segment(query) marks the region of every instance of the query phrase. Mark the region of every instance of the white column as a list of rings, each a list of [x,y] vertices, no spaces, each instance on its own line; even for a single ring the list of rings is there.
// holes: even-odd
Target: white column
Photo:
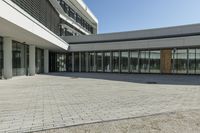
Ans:
[[[49,50],[45,49],[44,52],[44,73],[49,73]]]
[[[29,47],[29,72],[30,76],[36,75],[35,74],[35,46],[31,45]]]
[[[4,68],[3,71],[4,69],[3,73],[4,71],[3,75],[5,79],[13,78],[12,77],[12,42],[11,38],[5,37],[3,40],[3,56],[4,60],[3,58],[4,62],[3,60],[4,64]]]

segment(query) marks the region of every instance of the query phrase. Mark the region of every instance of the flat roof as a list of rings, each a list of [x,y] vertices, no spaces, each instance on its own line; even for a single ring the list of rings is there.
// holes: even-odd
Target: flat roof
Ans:
[[[171,27],[159,28],[140,30],[124,32],[108,33],[105,34],[89,35],[72,36],[68,36],[62,37],[64,40],[70,44],[81,44],[92,43],[109,42],[126,41],[139,40],[156,39],[167,38],[178,37],[191,36],[200,35],[200,24],[193,24],[189,25],[175,26]]]

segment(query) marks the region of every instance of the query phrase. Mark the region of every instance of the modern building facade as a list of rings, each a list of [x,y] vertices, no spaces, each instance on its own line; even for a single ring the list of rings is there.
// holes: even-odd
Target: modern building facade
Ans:
[[[36,73],[61,72],[91,72],[114,73],[146,73],[169,74],[200,74],[200,24],[163,28],[137,31],[103,34],[97,34],[98,30],[98,20],[84,3],[82,0],[0,0],[0,77],[7,79],[14,76],[29,75],[35,75]]]
[[[0,77],[6,79],[10,78],[14,76],[29,75],[33,75],[37,73],[49,73],[49,51],[54,52],[67,52],[68,50],[69,44],[62,39],[61,36],[89,35],[97,33],[98,20],[96,18],[82,0],[1,0],[0,3]]]
[[[83,36],[75,36],[61,37],[70,44],[69,51],[66,55],[66,60],[63,62],[67,62],[67,68],[63,71],[82,72],[103,72],[126,73],[146,73],[169,74],[200,74],[200,24],[196,24],[192,25],[189,25],[173,27],[154,29],[136,31],[117,33],[101,34],[97,35]],[[56,71],[51,69],[50,69],[50,71]]]

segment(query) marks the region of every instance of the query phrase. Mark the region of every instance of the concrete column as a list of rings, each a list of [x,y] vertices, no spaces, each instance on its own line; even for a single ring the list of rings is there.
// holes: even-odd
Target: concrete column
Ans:
[[[49,50],[45,49],[44,52],[44,73],[49,73]]]
[[[29,45],[29,75],[31,76],[35,75],[35,55],[36,57],[35,52],[35,46],[31,45],[30,47]]]
[[[4,38],[3,39],[3,59],[4,57],[3,61],[4,63],[3,67],[4,65],[3,72],[4,72],[3,75],[5,79],[13,78],[12,77],[12,42],[11,38],[6,37]]]

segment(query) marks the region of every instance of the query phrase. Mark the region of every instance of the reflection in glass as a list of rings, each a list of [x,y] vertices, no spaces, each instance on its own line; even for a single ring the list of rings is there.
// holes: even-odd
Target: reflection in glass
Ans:
[[[52,52],[49,52],[49,71],[52,72],[56,72],[56,53]]]
[[[57,70],[58,72],[62,72],[66,71],[66,54],[62,53],[57,53],[57,61],[56,59],[57,63],[56,62],[57,66]]]
[[[178,50],[174,50],[174,54],[173,58],[174,64],[174,73],[178,73],[185,74],[187,73],[187,49],[176,49]]]
[[[86,52],[81,52],[81,72],[86,72],[86,58],[87,60]]]
[[[104,72],[111,72],[111,53],[109,52],[105,52],[104,55],[104,60],[103,58],[104,64],[103,62],[104,68]]]
[[[119,72],[119,52],[112,52],[112,71],[115,72]]]
[[[188,73],[191,74],[195,74],[196,68],[196,49],[189,49],[188,54],[188,64],[189,62],[188,66],[189,68],[188,69]]]
[[[200,49],[196,49],[196,74],[200,74]]]
[[[97,68],[97,72],[102,72],[103,70],[102,71],[103,65],[103,53],[101,52],[97,52],[96,55],[96,62]]]
[[[89,52],[88,57],[88,68],[89,72],[95,72],[95,53],[93,52]]]
[[[120,63],[121,72],[128,72],[129,71],[128,66],[129,65],[128,62],[128,56],[129,52],[127,51],[123,51],[125,52],[121,52]]]
[[[36,62],[35,60],[36,68],[36,72],[37,74],[45,72],[44,71],[44,50],[37,48],[36,49],[36,60],[35,58]]]
[[[28,52],[29,52],[28,45],[23,44],[13,41],[12,48],[12,56],[13,76],[18,76],[27,75],[28,73],[28,58],[29,60],[28,55],[29,57]]]
[[[75,52],[74,55],[74,72],[79,72],[79,52]]]
[[[139,69],[139,52],[137,51],[130,51],[130,72],[134,73],[138,73]]]
[[[67,53],[66,56],[66,71],[68,72],[72,72],[72,53]]]
[[[150,73],[160,73],[160,51],[150,51]]]
[[[140,51],[140,72],[143,73],[149,73],[149,51]]]

